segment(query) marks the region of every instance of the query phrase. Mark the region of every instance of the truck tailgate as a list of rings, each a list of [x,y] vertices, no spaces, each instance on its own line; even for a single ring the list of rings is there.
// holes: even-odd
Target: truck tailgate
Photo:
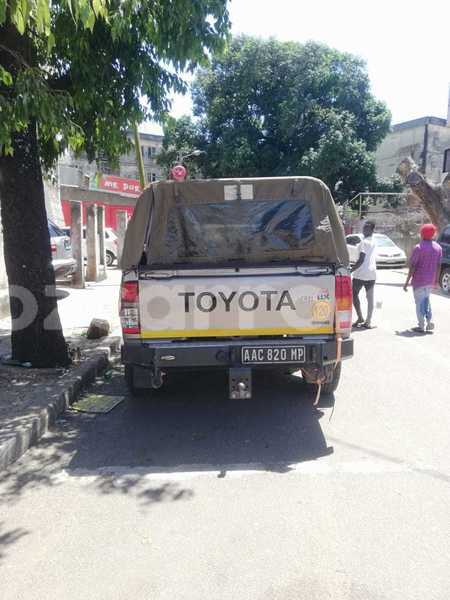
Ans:
[[[331,334],[334,330],[335,302],[335,279],[333,274],[303,275],[298,273],[251,275],[237,273],[230,276],[194,276],[152,277],[145,273],[139,277],[139,306],[141,335],[142,339],[161,338],[186,338],[252,336],[269,336],[313,334]]]

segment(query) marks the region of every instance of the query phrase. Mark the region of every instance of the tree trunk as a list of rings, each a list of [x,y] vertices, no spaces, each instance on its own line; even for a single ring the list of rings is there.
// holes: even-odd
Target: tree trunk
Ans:
[[[66,366],[70,361],[58,314],[55,294],[55,279],[51,258],[51,252],[41,168],[39,160],[35,123],[31,123],[25,131],[14,135],[13,144],[14,156],[0,156],[0,193],[1,209],[4,237],[4,251],[6,268],[10,289],[10,305],[13,326],[11,335],[12,358],[21,362],[30,362],[33,367],[43,367]]]
[[[423,174],[418,171],[417,166],[412,159],[406,158],[400,164],[397,170],[404,182],[419,199],[423,208],[429,217],[431,221],[440,231],[450,222],[450,181],[447,175],[441,185],[435,185],[426,180]]]

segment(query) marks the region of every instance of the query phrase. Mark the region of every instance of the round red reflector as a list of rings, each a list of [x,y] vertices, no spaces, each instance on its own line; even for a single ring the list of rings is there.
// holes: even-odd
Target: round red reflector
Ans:
[[[171,170],[171,175],[174,180],[178,181],[182,181],[186,179],[187,173],[187,169],[182,165],[175,165]]]

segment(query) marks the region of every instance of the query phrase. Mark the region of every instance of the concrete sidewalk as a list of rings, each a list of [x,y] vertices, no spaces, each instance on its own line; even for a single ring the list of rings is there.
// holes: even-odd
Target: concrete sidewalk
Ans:
[[[111,267],[107,272],[107,279],[98,283],[86,283],[86,289],[74,289],[67,285],[57,283],[58,301],[58,309],[65,336],[70,336],[87,329],[92,318],[104,318],[110,321],[111,327],[111,332],[120,334],[120,322],[118,314],[119,291],[121,275],[121,270]],[[3,345],[7,343],[4,337],[9,336],[11,324],[10,318],[2,318],[0,322],[0,355],[5,352]]]
[[[57,286],[59,296],[58,308],[66,340],[72,348],[81,348],[81,360],[67,369],[37,369],[9,366],[0,364],[0,469],[4,468],[19,457],[46,432],[52,421],[74,401],[83,387],[95,379],[96,375],[108,365],[113,355],[120,350],[120,323],[118,315],[118,304],[120,280],[120,270],[110,269],[106,280],[99,283],[88,283],[85,290],[76,290],[66,286]],[[93,341],[86,340],[85,334],[91,320],[96,317],[109,320],[111,327],[111,332],[109,337]],[[2,319],[0,323],[0,357],[10,354],[10,319]]]

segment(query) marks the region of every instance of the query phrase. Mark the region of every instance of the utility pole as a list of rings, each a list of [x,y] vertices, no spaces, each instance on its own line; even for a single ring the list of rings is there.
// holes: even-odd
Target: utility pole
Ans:
[[[133,126],[134,130],[134,140],[139,176],[140,184],[143,191],[146,185],[146,180],[143,159],[140,144],[140,140],[139,136],[138,125],[136,121]]]

